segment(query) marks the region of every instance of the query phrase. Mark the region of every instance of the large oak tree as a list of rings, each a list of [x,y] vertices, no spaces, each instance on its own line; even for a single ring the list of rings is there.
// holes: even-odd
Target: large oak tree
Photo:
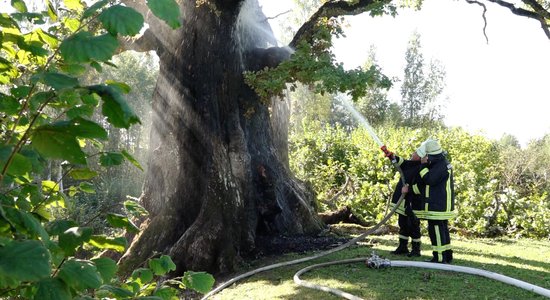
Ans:
[[[242,255],[254,249],[257,236],[282,234],[289,235],[318,233],[324,226],[316,215],[314,199],[307,186],[295,179],[289,171],[286,152],[285,127],[288,117],[283,102],[269,96],[280,94],[284,84],[298,80],[315,85],[322,91],[331,92],[352,90],[352,95],[360,96],[368,85],[387,84],[387,78],[380,75],[377,69],[344,71],[341,66],[333,63],[330,51],[330,37],[339,33],[338,22],[333,17],[369,12],[373,15],[395,11],[392,1],[361,0],[325,2],[297,32],[288,47],[277,47],[257,0],[180,0],[181,26],[174,30],[148,12],[144,2],[126,0],[126,4],[143,13],[150,28],[139,38],[126,46],[139,51],[155,50],[160,59],[160,72],[154,95],[153,106],[154,111],[148,172],[141,199],[150,214],[141,231],[120,263],[128,271],[156,253],[169,253],[181,271],[188,269],[221,272],[231,271]],[[546,22],[549,12],[536,1],[523,1],[532,8],[510,8],[513,12]],[[245,81],[244,71],[262,71],[246,82],[263,82],[263,88],[252,89]],[[507,6],[507,2],[491,0],[499,4]],[[270,73],[263,70],[267,67],[275,69]],[[472,3],[485,5],[481,2],[467,0]]]

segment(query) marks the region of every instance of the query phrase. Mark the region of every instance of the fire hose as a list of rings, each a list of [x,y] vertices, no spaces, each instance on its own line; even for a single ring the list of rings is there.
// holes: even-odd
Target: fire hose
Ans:
[[[392,261],[378,257],[374,254],[370,257],[366,257],[328,262],[309,266],[298,271],[294,276],[294,282],[298,285],[331,293],[346,299],[357,300],[362,300],[362,298],[356,296],[338,289],[328,287],[314,284],[301,280],[300,276],[305,273],[314,269],[331,265],[361,262],[366,262],[367,266],[374,268],[397,267],[414,267],[457,272],[481,276],[492,279],[530,291],[546,297],[550,298],[550,290],[517,279],[493,272],[469,267],[444,264],[427,262],[409,261]]]

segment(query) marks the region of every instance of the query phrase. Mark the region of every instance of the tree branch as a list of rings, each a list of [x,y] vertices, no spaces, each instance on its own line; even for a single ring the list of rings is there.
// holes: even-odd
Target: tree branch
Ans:
[[[486,0],[488,1],[509,9],[512,13],[516,15],[534,19],[539,21],[543,30],[548,38],[550,39],[550,24],[546,23],[546,19],[550,19],[550,12],[541,5],[535,0],[523,0],[521,1],[533,10],[533,11],[522,8],[518,8],[512,3],[506,1],[498,0]]]
[[[289,45],[291,48],[295,48],[300,41],[305,39],[309,41],[312,37],[319,20],[324,18],[328,18],[346,15],[357,15],[369,11],[375,7],[382,7],[392,2],[389,0],[359,0],[354,3],[343,1],[330,1],[325,3],[318,9],[316,13],[312,15],[308,21],[302,25],[293,38]]]
[[[488,37],[486,33],[487,23],[486,15],[487,9],[485,5],[485,4],[479,2],[474,0],[466,0],[467,3],[472,4],[477,4],[483,7],[483,11],[482,15],[484,22],[483,32],[486,39],[487,45],[489,42]]]
[[[132,50],[138,52],[145,52],[153,50],[159,55],[164,48],[160,42],[153,33],[151,29],[147,29],[143,34],[143,35],[138,38],[128,37],[121,37],[118,39],[120,46],[119,50],[122,51],[128,50]]]

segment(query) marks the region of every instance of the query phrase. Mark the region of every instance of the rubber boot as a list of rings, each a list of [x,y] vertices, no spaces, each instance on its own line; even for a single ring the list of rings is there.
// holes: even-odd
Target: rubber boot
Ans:
[[[412,248],[411,252],[406,256],[411,257],[419,257],[421,256],[420,247],[421,243],[419,242],[412,242]]]
[[[407,246],[408,244],[408,240],[400,239],[399,240],[399,246],[395,249],[397,250],[392,251],[391,254],[401,255],[402,254],[409,254],[409,251]]]
[[[437,252],[433,251],[433,255],[431,259],[429,260],[425,260],[425,262],[439,263],[443,263],[443,261],[438,261],[438,256]]]
[[[449,264],[451,264],[453,259],[453,251],[451,250],[445,250],[443,253],[443,262]]]

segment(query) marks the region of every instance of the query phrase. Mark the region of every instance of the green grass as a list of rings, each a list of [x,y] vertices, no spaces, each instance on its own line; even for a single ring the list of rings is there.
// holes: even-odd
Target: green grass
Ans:
[[[532,292],[490,279],[474,275],[418,268],[404,268],[396,267],[384,269],[371,269],[366,267],[364,263],[335,265],[313,270],[300,276],[302,280],[339,289],[366,299],[488,299],[547,299]],[[498,273],[534,284],[550,290],[550,241],[542,241],[523,239],[467,239],[452,235],[452,243],[454,250],[454,265],[473,267]],[[393,260],[408,260],[423,261],[431,257],[430,243],[428,237],[423,237],[422,257],[413,259],[405,256],[397,256],[389,253],[397,246],[397,235],[372,236],[360,244],[311,262],[281,268],[254,275],[225,289],[210,299],[343,299],[331,294],[296,286],[292,278],[295,272],[306,266],[328,261],[370,256],[373,250],[380,256]],[[243,272],[274,263],[309,256],[312,252],[302,255],[289,255],[252,262]]]

